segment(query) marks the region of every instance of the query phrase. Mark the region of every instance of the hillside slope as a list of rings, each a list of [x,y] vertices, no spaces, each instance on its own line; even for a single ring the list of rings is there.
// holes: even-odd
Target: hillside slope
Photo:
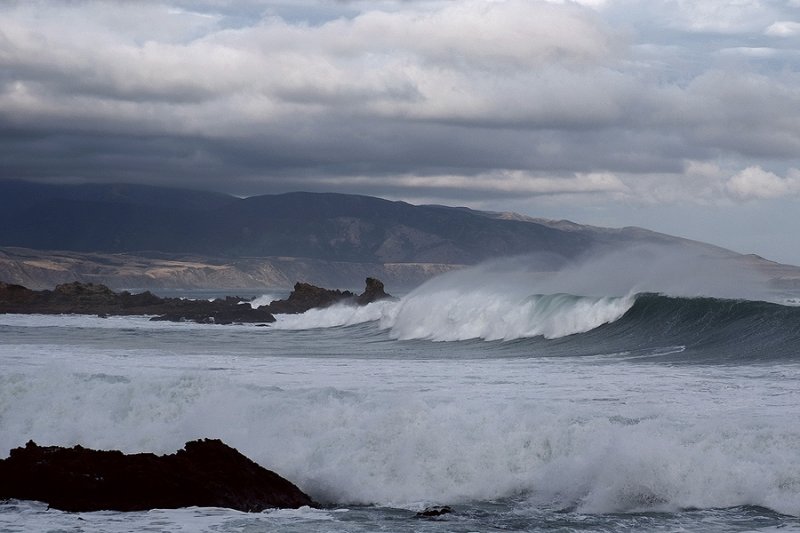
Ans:
[[[499,257],[528,254],[531,269],[555,270],[590,252],[644,244],[666,244],[747,264],[790,286],[796,285],[797,269],[701,243],[637,228],[609,229],[527,217],[511,213],[494,213],[434,205],[419,206],[360,195],[302,192],[241,198],[223,194],[135,185],[54,185],[0,180],[0,279],[36,287],[74,280],[102,282],[113,287],[242,287],[289,286],[298,280],[343,287],[360,285],[366,276],[382,277],[390,285],[412,286],[437,273]]]
[[[595,246],[627,241],[660,242],[669,237],[641,230],[634,236],[580,226],[581,231],[522,217],[507,217],[461,208],[410,204],[364,196],[327,193],[293,193],[240,198],[220,194],[132,185],[50,185],[0,180],[0,246],[72,251],[128,253],[149,252],[196,254],[220,257],[297,257],[333,261],[372,263],[417,262],[455,264],[474,264],[489,258],[535,252],[546,262],[558,263],[575,257]]]

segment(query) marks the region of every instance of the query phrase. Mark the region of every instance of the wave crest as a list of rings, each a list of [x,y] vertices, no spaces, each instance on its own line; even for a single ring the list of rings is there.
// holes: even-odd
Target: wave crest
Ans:
[[[348,326],[381,320],[387,313],[391,313],[391,308],[395,306],[397,302],[385,300],[383,301],[373,302],[364,306],[358,306],[346,304],[337,304],[323,309],[311,309],[301,314],[275,314],[276,321],[273,325],[274,329],[299,330]]]
[[[390,330],[391,336],[400,340],[423,339],[438,341],[452,341],[473,339],[494,340],[509,340],[541,336],[551,339],[588,331],[606,323],[619,319],[634,303],[636,297],[587,297],[562,294],[523,296],[479,290],[467,292],[452,290],[420,294],[412,294],[402,300],[393,314],[382,319],[382,326]]]
[[[432,292],[415,292],[397,301],[375,302],[362,307],[343,304],[321,309],[313,309],[298,315],[276,315],[275,329],[297,330],[349,326],[369,322],[378,322],[381,329],[387,330],[392,338],[402,340],[456,341],[473,339],[494,340],[510,340],[540,336],[551,339],[588,331],[606,323],[616,321],[634,305],[635,297],[588,297],[563,294],[520,296],[481,290],[470,291],[445,290]]]

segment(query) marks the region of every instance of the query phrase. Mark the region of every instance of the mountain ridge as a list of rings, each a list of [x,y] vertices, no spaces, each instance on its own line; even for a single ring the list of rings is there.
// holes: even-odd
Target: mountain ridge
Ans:
[[[766,268],[773,278],[800,279],[800,269],[756,259],[716,246],[634,227],[606,228],[536,218],[514,213],[500,213],[437,205],[417,205],[367,196],[332,193],[296,192],[240,198],[228,194],[129,184],[56,185],[0,179],[0,280],[40,287],[53,281],[95,281],[115,287],[150,286],[290,286],[297,280],[332,286],[356,285],[367,276],[379,277],[389,284],[413,285],[444,271],[505,256],[531,254],[532,269],[555,270],[588,253],[637,244],[669,244]]]

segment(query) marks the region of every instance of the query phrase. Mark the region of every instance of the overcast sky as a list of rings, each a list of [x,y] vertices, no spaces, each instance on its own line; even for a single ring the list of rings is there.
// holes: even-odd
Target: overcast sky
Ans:
[[[85,180],[173,185],[248,195],[302,190],[359,193],[419,203],[462,205],[607,226],[638,225],[800,265],[800,0],[607,0],[551,1],[521,0],[292,1],[278,2],[203,0],[112,2],[6,0],[0,6],[0,177],[67,182]]]

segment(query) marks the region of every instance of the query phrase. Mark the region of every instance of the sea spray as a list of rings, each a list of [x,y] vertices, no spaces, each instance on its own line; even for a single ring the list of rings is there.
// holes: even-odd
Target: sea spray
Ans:
[[[381,325],[390,329],[393,337],[401,340],[416,339],[426,339],[438,341],[452,341],[478,338],[486,340],[509,340],[539,336],[555,338],[588,331],[603,324],[617,320],[633,305],[635,297],[582,297],[565,294],[542,295],[536,294],[528,296],[503,292],[491,292],[480,289],[465,291],[450,289],[439,292],[415,292],[403,299],[392,315],[383,318]]]
[[[440,341],[464,340],[478,338],[486,340],[508,340],[539,336],[555,338],[587,331],[618,319],[633,305],[636,297],[580,297],[566,294],[519,296],[477,290],[472,292],[448,290],[439,292],[424,293],[417,291],[403,298],[399,302],[391,301],[376,302],[363,306],[341,304],[322,309],[313,309],[298,315],[277,315],[272,328],[286,330],[303,330],[355,325],[375,321],[379,322],[381,328],[389,331],[391,337],[402,340],[421,339]]]
[[[799,421],[795,410],[797,367],[705,368],[639,365],[615,359],[547,358],[468,360],[406,360],[386,357],[392,352],[392,341],[372,344],[374,350],[388,351],[377,359],[256,357],[248,356],[196,355],[199,347],[220,328],[210,326],[196,330],[179,354],[122,352],[112,347],[41,345],[28,348],[23,362],[7,348],[0,350],[7,371],[0,377],[0,444],[6,450],[32,439],[42,443],[169,453],[191,438],[219,437],[258,462],[296,482],[315,498],[337,504],[373,504],[414,508],[426,503],[453,504],[523,497],[539,507],[575,508],[588,513],[761,505],[789,514],[800,514],[800,467],[796,463]],[[270,335],[250,338],[266,352],[292,342],[294,331],[274,331]],[[319,343],[341,342],[319,330]],[[236,343],[227,348],[239,354]]]
[[[336,304],[326,308],[318,309],[311,309],[301,314],[276,314],[276,321],[273,325],[273,329],[301,330],[355,325],[379,320],[388,314],[393,314],[392,308],[396,306],[396,302],[389,300],[376,301],[363,306],[359,306],[348,304]]]
[[[248,302],[242,302],[247,303],[254,309],[263,306],[268,305],[273,301],[281,299],[282,297],[275,294],[267,293],[268,294],[263,294],[254,298]]]
[[[344,326],[376,321],[397,340],[424,339],[438,341],[452,341],[473,339],[510,340],[540,336],[549,339],[586,332],[619,319],[633,306],[638,293],[645,292],[690,297],[758,297],[768,299],[764,276],[731,260],[730,253],[705,249],[694,250],[668,245],[647,244],[594,251],[557,271],[542,272],[535,254],[500,259],[438,276],[423,284],[397,302],[385,301],[362,307],[339,305],[309,311],[301,315],[277,315],[276,329],[305,329]]]

